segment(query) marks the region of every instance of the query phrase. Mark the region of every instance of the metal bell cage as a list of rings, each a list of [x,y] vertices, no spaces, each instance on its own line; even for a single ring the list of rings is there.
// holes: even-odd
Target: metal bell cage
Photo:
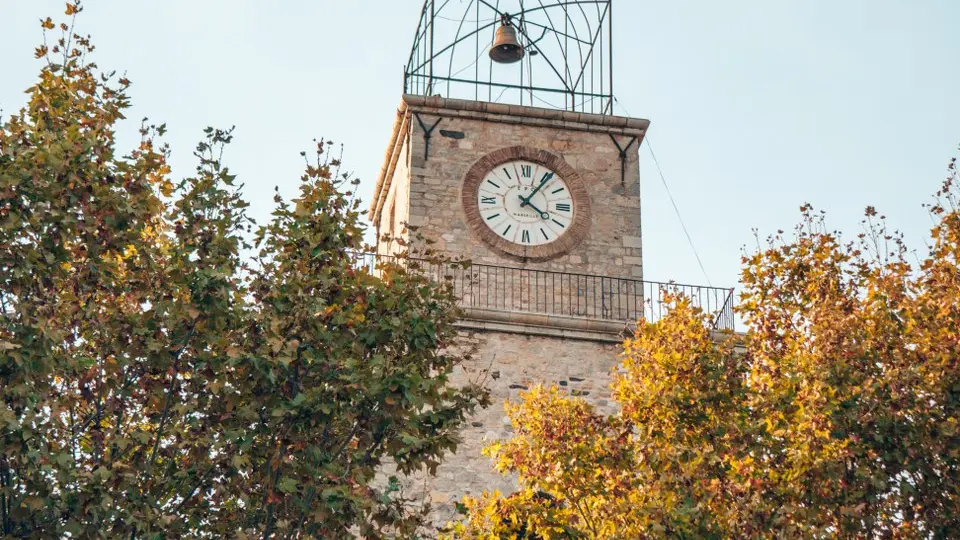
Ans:
[[[426,0],[404,75],[404,93],[513,104],[598,114],[613,114],[613,23],[612,0]]]

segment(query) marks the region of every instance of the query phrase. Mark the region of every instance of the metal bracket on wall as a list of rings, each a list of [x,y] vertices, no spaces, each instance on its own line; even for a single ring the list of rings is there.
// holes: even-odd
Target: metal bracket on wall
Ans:
[[[621,185],[625,186],[625,176],[626,162],[629,150],[638,139],[636,136],[633,136],[626,147],[622,147],[614,135],[610,133],[610,136],[619,151],[619,155],[621,162]]]
[[[425,161],[429,160],[429,154],[430,142],[432,135],[432,133],[442,120],[442,118],[438,118],[434,124],[428,128],[422,120],[418,113],[414,112],[414,116],[424,132],[425,150]]]

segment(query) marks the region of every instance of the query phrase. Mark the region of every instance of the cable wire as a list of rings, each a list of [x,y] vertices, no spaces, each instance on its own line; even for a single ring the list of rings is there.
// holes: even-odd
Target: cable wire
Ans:
[[[713,286],[697,249],[690,233],[684,221],[678,206],[674,198],[667,182],[661,166],[654,151],[649,134],[644,137],[647,144],[648,149],[659,174],[660,178],[690,246],[694,254],[698,264],[709,286]],[[627,117],[631,116],[616,97],[614,100]]]

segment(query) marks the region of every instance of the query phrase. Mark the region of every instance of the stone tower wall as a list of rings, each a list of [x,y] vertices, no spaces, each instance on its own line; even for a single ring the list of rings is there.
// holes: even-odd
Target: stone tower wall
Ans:
[[[387,153],[389,162],[399,156],[395,165],[385,167],[371,210],[371,218],[381,232],[398,232],[391,217],[397,215],[394,205],[405,190],[409,197],[408,224],[436,243],[433,247],[453,256],[461,256],[480,264],[534,268],[541,270],[642,279],[642,256],[638,148],[647,127],[647,121],[504,105],[407,96],[401,109],[396,138]],[[588,234],[574,250],[554,260],[534,263],[496,253],[469,229],[461,204],[461,184],[470,167],[490,152],[516,145],[542,149],[560,156],[580,174],[588,186],[592,203],[591,225]],[[611,136],[623,147],[637,137],[627,153],[625,165],[621,163],[620,152]],[[428,128],[439,120],[429,139],[429,149],[421,121]],[[381,252],[389,251],[391,246],[380,246]]]
[[[443,524],[456,517],[455,503],[465,495],[479,496],[485,491],[499,490],[506,495],[516,490],[515,478],[502,476],[494,470],[492,460],[481,453],[484,447],[498,440],[508,439],[514,433],[504,411],[504,401],[518,402],[520,393],[538,384],[557,386],[573,395],[580,396],[595,405],[602,414],[616,411],[610,392],[611,370],[616,367],[622,346],[612,338],[606,342],[539,335],[506,333],[497,331],[466,329],[461,333],[465,345],[476,347],[480,353],[456,376],[461,382],[482,380],[491,391],[492,405],[475,415],[462,433],[463,442],[455,454],[449,455],[435,478],[427,482],[413,482],[412,489],[427,490],[423,495],[433,505],[435,522]]]
[[[405,96],[369,214],[379,233],[410,238],[403,228],[403,220],[434,243],[432,247],[453,256],[492,266],[642,280],[642,256],[638,150],[649,123],[644,120],[436,98]],[[454,503],[466,494],[479,495],[485,490],[514,491],[515,479],[500,476],[481,452],[486,445],[513,435],[502,404],[517,400],[521,392],[537,384],[556,385],[595,404],[602,412],[613,412],[609,388],[611,370],[617,365],[627,324],[581,317],[575,312],[563,316],[532,313],[507,305],[467,309],[461,328],[464,344],[478,351],[474,359],[455,375],[461,382],[481,381],[491,390],[492,406],[471,418],[460,447],[440,468],[435,479],[410,479],[407,493],[422,496],[433,504],[438,525],[454,517]],[[461,185],[472,166],[494,151],[516,146],[543,149],[561,158],[581,176],[589,192],[591,211],[590,228],[577,246],[562,256],[543,262],[523,260],[493,250],[472,231],[461,205]],[[381,254],[396,253],[397,243],[380,243]],[[569,288],[545,293],[578,296],[579,284],[571,292]],[[635,138],[622,163],[617,142],[624,148]],[[428,139],[424,130],[439,120]]]

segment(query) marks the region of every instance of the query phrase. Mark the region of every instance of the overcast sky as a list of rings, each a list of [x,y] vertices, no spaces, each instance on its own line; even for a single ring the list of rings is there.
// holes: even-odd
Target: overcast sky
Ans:
[[[939,186],[960,140],[960,0],[677,0],[673,1],[615,0],[616,96],[631,115],[652,120],[650,138],[713,285],[736,286],[742,246],[754,246],[753,228],[763,235],[796,224],[802,202],[829,211],[829,225],[855,236],[865,205],[876,205],[922,254],[931,221],[922,206]],[[191,153],[205,126],[237,126],[235,142],[225,158],[244,183],[256,219],[268,217],[274,185],[289,197],[295,193],[302,164],[299,152],[321,136],[346,144],[345,163],[363,179],[362,194],[368,200],[378,173],[402,90],[402,73],[423,0],[164,0],[86,0],[78,30],[92,35],[97,46],[95,62],[131,78],[134,107],[120,142],[129,149],[135,140],[137,123],[143,115],[168,124],[175,175],[190,174],[194,165]],[[701,284],[705,282],[645,146],[640,153],[646,278]],[[32,84],[41,66],[31,53],[41,40],[38,18],[63,14],[61,0],[0,0],[0,108],[7,114],[24,104],[23,90]]]

